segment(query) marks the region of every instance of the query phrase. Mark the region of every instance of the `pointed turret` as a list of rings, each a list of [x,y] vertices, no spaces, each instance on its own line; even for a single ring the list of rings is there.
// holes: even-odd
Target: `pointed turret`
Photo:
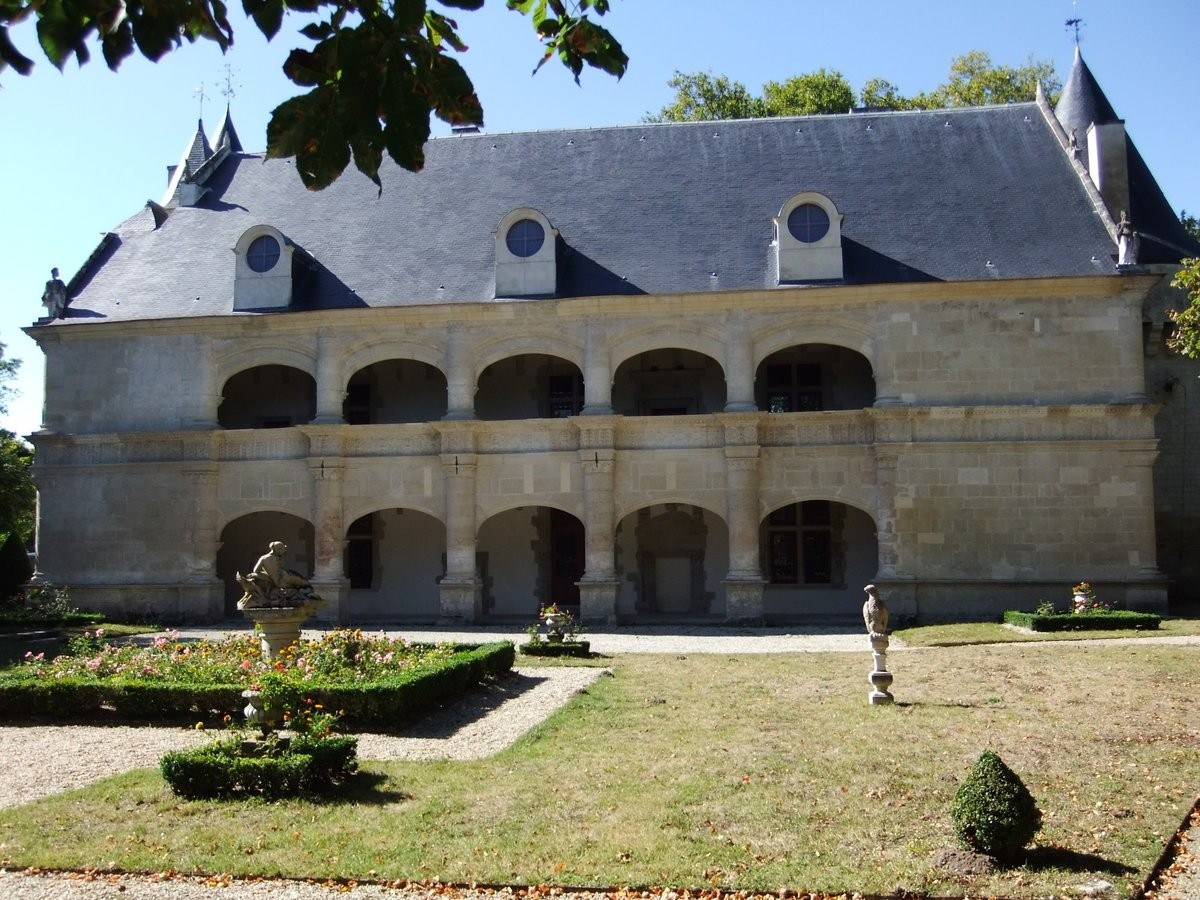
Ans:
[[[212,156],[213,152],[205,133],[202,120],[198,120],[196,131],[190,139],[178,164],[168,168],[169,183],[162,201],[162,206],[189,206],[194,204],[199,195],[197,186],[192,183],[193,176]]]
[[[1125,122],[1119,118],[1076,46],[1073,65],[1054,112],[1063,129],[1078,147],[1081,160],[1102,197],[1114,224],[1125,218],[1125,227],[1140,238],[1139,263],[1175,263],[1183,256],[1194,255],[1200,247],[1187,233],[1125,130]]]
[[[230,109],[227,103],[226,110],[218,129],[214,140],[214,144],[218,151],[227,146],[230,152],[243,152],[243,148],[232,122]]]

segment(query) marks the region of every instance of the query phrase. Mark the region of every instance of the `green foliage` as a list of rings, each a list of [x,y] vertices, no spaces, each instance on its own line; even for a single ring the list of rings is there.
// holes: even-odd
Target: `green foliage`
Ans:
[[[717,77],[704,72],[688,73],[676,72],[667,84],[676,91],[675,99],[656,114],[648,115],[646,121],[653,122],[708,121],[753,118],[765,115],[765,109],[762,100],[750,94],[745,85],[722,75]]]
[[[742,83],[707,73],[676,73],[667,83],[676,93],[673,101],[645,120],[652,122],[697,121],[802,115],[845,112],[856,104],[856,93],[840,71],[821,69],[782,81],[765,83],[761,98],[750,93]],[[1062,88],[1051,62],[1030,59],[1022,66],[996,65],[984,51],[973,51],[953,59],[947,81],[928,93],[905,97],[894,83],[880,77],[868,79],[858,97],[861,106],[897,110],[973,106],[1034,100],[1039,81],[1052,103]]]
[[[543,657],[565,657],[588,658],[590,654],[590,641],[564,641],[560,643],[554,643],[538,640],[533,640],[520,646],[519,651],[525,655]]]
[[[294,665],[260,671],[245,653],[259,651],[254,639],[182,644],[159,638],[152,648],[106,645],[97,652],[88,651],[77,657],[62,656],[52,660],[30,654],[22,667],[0,675],[0,717],[63,722],[86,720],[117,721],[184,721],[241,714],[241,692],[250,687],[261,688],[268,705],[297,710],[310,706],[339,711],[346,724],[364,730],[390,731],[457,697],[480,682],[511,670],[516,652],[509,642],[473,647],[414,647],[408,658],[387,663],[365,660],[366,669],[318,674],[320,666]],[[309,730],[326,731],[319,718]]]
[[[984,750],[956,794],[950,806],[957,836],[966,847],[1006,861],[1015,860],[1041,828],[1042,815],[1034,799],[1020,778],[992,750]]]
[[[1200,258],[1186,258],[1181,261],[1181,268],[1175,275],[1172,281],[1172,286],[1185,292],[1188,298],[1189,305],[1181,311],[1169,311],[1168,313],[1175,327],[1167,337],[1166,342],[1168,348],[1190,358],[1200,358]]]
[[[855,92],[840,71],[823,69],[793,77],[781,83],[770,81],[763,85],[763,103],[765,116],[774,117],[834,113],[845,113],[855,105]]]
[[[1002,615],[1005,623],[1039,632],[1113,630],[1157,630],[1162,618],[1156,614],[1122,610],[1104,610],[1100,609],[1084,612],[1052,613],[1046,614],[1040,609],[1036,612],[1007,611]]]
[[[1200,218],[1189,214],[1185,210],[1181,210],[1180,215],[1180,222],[1191,237],[1195,240],[1200,241]]]
[[[321,189],[337,179],[350,161],[381,188],[378,171],[385,152],[406,170],[421,170],[431,114],[453,124],[483,124],[483,111],[469,76],[448,51],[463,52],[468,49],[457,33],[457,23],[422,0],[242,0],[245,11],[268,40],[278,32],[285,13],[315,17],[301,32],[314,46],[295,49],[284,64],[284,74],[306,91],[275,108],[267,132],[268,157],[296,156],[300,176],[309,189]],[[150,0],[88,0],[80,1],[0,0],[0,70],[9,65],[20,74],[29,75],[34,63],[12,44],[8,28],[28,18],[36,19],[38,40],[46,57],[61,70],[72,56],[81,66],[90,58],[90,45],[98,44],[107,65],[114,70],[136,50],[154,62],[187,41],[212,40],[225,52],[235,38],[223,0],[191,0],[185,3],[161,3]],[[588,16],[607,14],[610,0],[556,0],[507,0],[508,8],[529,17],[544,52],[534,71],[556,56],[578,80],[585,63],[620,78],[629,61],[615,37]],[[439,0],[442,7],[472,10],[480,8],[484,0]]]
[[[236,738],[215,742],[195,749],[168,753],[160,761],[160,771],[174,793],[187,799],[240,799],[254,797],[275,800],[299,795],[328,793],[357,770],[357,739],[349,736],[330,735],[319,738],[297,736],[291,740],[272,738],[262,741],[246,741]]]
[[[0,545],[0,603],[7,599],[18,596],[22,587],[34,573],[29,561],[24,542],[16,531],[11,531]]]

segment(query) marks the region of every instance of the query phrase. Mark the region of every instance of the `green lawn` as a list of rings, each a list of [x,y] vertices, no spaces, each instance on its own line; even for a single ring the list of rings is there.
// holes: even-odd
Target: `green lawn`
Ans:
[[[1126,630],[1031,633],[1014,629],[997,622],[979,622],[924,626],[900,629],[893,632],[893,637],[909,646],[954,646],[999,643],[1065,641],[1105,638],[1131,638],[1200,635],[1200,619],[1190,618],[1164,619],[1157,630]]]
[[[867,705],[869,653],[774,656],[627,656],[612,660],[616,670],[507,751],[478,762],[365,763],[365,782],[334,802],[184,802],[173,797],[155,770],[143,770],[22,808],[0,811],[0,863],[7,866],[100,867],[322,878],[439,879],[454,882],[702,887],[891,893],[898,888],[944,895],[1046,896],[1101,877],[1116,884],[1118,897],[1139,885],[1191,803],[1200,780],[1200,729],[1193,711],[1196,647],[1013,644],[891,653],[898,706]],[[1025,780],[1046,815],[1039,848],[1022,869],[963,879],[932,865],[937,852],[954,845],[948,802],[979,753],[990,746]]]

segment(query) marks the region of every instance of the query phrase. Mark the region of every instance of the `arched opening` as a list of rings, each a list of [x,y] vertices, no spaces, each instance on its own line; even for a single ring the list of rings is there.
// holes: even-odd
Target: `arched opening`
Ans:
[[[287,427],[310,422],[315,414],[316,402],[316,384],[312,376],[302,370],[282,365],[264,365],[245,370],[233,376],[225,383],[218,412],[218,424],[225,429],[254,429]]]
[[[243,593],[235,578],[237,572],[245,574],[252,570],[257,560],[267,552],[271,541],[281,541],[289,546],[284,565],[309,579],[314,573],[314,530],[312,524],[297,516],[281,512],[270,511],[247,514],[231,521],[222,529],[216,563],[217,576],[225,587],[225,616],[237,615],[236,603]]]
[[[726,383],[723,369],[715,359],[692,350],[674,348],[654,350],[639,354],[623,362],[617,369],[613,382],[612,402],[615,413],[629,416],[690,415],[718,412],[724,409],[726,402]]]
[[[578,517],[554,508],[541,506],[526,506],[496,514],[481,524],[477,537],[478,569],[482,582],[484,615],[497,618],[518,617],[532,622],[541,608],[555,602],[577,614],[579,607],[579,591],[576,584],[584,575],[584,528]]]
[[[667,503],[646,507],[624,517],[618,526],[616,536],[616,563],[620,585],[618,589],[618,614],[624,618],[659,619],[692,619],[724,616],[725,601],[722,583],[729,569],[728,531],[723,520],[711,512],[689,504]]]
[[[392,508],[371,513],[358,518],[347,528],[343,575],[350,581],[350,619],[355,624],[386,621],[433,622],[440,616],[439,580],[445,573],[445,528],[439,520],[429,514],[410,509]]]
[[[350,424],[400,424],[436,421],[444,417],[447,411],[447,378],[438,368],[423,362],[409,359],[394,359],[376,363],[359,370],[349,380],[343,410],[344,421]]]
[[[862,601],[862,587],[873,580],[878,569],[878,546],[874,521],[867,513],[845,504],[826,500],[809,500],[790,504],[773,511],[762,521],[760,531],[761,570],[767,583],[764,592],[764,616],[782,620],[816,617],[837,619],[858,616]]]
[[[821,344],[806,344],[786,348],[770,355],[759,366],[756,375],[756,401],[759,409],[773,413],[860,409],[872,406],[875,401],[875,381],[870,363],[861,353],[835,345]]]
[[[542,354],[523,354],[494,362],[480,374],[475,403],[476,417],[481,420],[513,420],[543,418],[564,418],[579,414],[583,404],[583,376],[577,365],[565,359]]]

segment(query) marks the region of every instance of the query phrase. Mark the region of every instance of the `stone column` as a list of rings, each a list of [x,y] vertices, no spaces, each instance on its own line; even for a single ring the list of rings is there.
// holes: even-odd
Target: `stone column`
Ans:
[[[188,614],[204,621],[219,621],[225,617],[224,600],[224,586],[216,576],[216,557],[220,544],[218,528],[218,515],[219,464],[212,462],[198,462],[185,466],[182,473],[192,490],[192,505],[186,518],[186,570],[183,580],[194,587],[186,587]]]
[[[1157,551],[1153,468],[1158,452],[1152,445],[1143,449],[1132,449],[1125,452],[1125,460],[1130,476],[1137,486],[1134,501],[1138,503],[1138,521],[1136,527],[1129,529],[1130,540],[1136,542],[1131,548],[1131,555],[1136,554],[1137,582],[1126,586],[1125,606],[1130,609],[1163,612],[1167,610],[1167,582],[1157,565]]]
[[[448,330],[443,369],[447,379],[448,407],[444,420],[470,420],[475,418],[474,403],[476,387],[468,344],[468,336],[461,324],[452,324]]]
[[[317,339],[316,411],[312,424],[325,425],[341,424],[344,420],[343,409],[346,393],[346,385],[343,380],[342,359],[333,336],[326,330],[318,332]]]
[[[896,521],[897,515],[897,480],[898,454],[893,450],[876,446],[874,450],[876,466],[876,497],[875,518],[878,560],[878,569],[874,582],[887,596],[892,615],[902,620],[911,621],[917,616],[916,586],[913,576],[903,572]]]
[[[344,520],[344,461],[339,457],[309,457],[309,468],[312,484],[312,521],[314,528],[314,572],[310,580],[317,594],[327,601],[313,613],[319,621],[334,621],[345,626],[350,623],[349,581],[344,574],[344,555],[346,524]]]
[[[475,622],[482,613],[481,584],[477,574],[476,557],[477,548],[476,485],[477,458],[474,451],[475,439],[473,426],[466,422],[459,424],[445,424],[440,427],[442,445],[441,460],[445,481],[446,572],[439,585],[442,620],[453,622]]]
[[[184,428],[210,430],[218,428],[218,411],[222,398],[222,385],[216,383],[217,375],[213,357],[211,337],[205,335],[196,335],[195,340],[196,359],[189,392],[192,411],[183,424]]]
[[[584,385],[584,404],[581,414],[587,416],[612,415],[612,371],[606,336],[601,325],[594,321],[589,321],[586,328],[586,340],[583,379]]]
[[[763,580],[760,567],[759,538],[759,448],[757,428],[758,415],[741,415],[727,420],[725,429],[726,487],[726,519],[728,528],[730,569],[723,583],[726,591],[726,617],[729,622],[755,622],[763,618]]]
[[[754,395],[754,384],[755,376],[752,345],[745,313],[739,309],[729,313],[726,320],[726,340],[724,364],[727,394],[725,412],[748,412],[757,410]]]
[[[583,473],[585,518],[585,573],[579,584],[581,601],[580,616],[587,621],[614,624],[617,620],[617,598],[619,585],[615,567],[615,452],[612,447],[613,437],[612,419],[601,424],[591,420],[587,426],[581,426],[579,457]]]

